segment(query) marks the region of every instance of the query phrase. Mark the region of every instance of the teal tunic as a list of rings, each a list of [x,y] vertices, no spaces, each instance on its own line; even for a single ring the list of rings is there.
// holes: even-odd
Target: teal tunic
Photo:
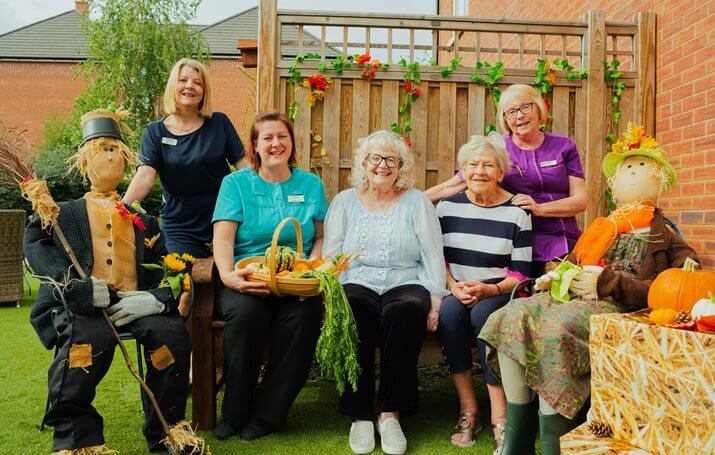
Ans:
[[[263,255],[270,245],[274,231],[283,218],[292,217],[297,219],[301,227],[303,242],[303,250],[306,257],[310,254],[315,233],[315,221],[324,221],[327,210],[327,200],[322,182],[317,175],[294,167],[291,176],[287,181],[275,183],[266,182],[252,168],[244,168],[225,177],[221,185],[213,216],[212,222],[225,220],[239,223],[234,244],[234,262],[246,257]],[[283,229],[279,238],[279,245],[288,246],[297,250],[296,234],[291,222]]]

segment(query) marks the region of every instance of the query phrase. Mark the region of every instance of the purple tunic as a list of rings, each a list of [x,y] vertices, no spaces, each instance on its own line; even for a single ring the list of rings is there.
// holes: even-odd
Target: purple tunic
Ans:
[[[550,133],[546,133],[543,143],[536,150],[522,150],[515,144],[510,135],[503,136],[512,162],[512,169],[505,175],[502,186],[512,194],[522,193],[530,196],[538,203],[548,202],[569,197],[569,176],[584,178],[582,167],[576,145],[571,139]],[[567,254],[574,246],[580,234],[575,217],[567,217],[561,218],[532,216],[533,261],[547,261]]]

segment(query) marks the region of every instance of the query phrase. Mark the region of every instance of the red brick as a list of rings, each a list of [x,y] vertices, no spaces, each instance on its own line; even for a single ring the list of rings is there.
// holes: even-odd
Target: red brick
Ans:
[[[715,118],[715,105],[709,105],[696,110],[692,114],[692,121],[698,122],[703,121],[707,121]],[[675,118],[673,121],[673,127],[675,127]]]
[[[682,136],[682,130],[678,129],[679,130],[668,129],[661,133],[659,129],[657,129],[656,139],[663,145],[669,144],[677,141],[681,140]]]
[[[680,213],[680,219],[679,224],[685,225],[702,224],[703,222],[703,212],[693,212],[688,211]]]
[[[673,99],[681,101],[690,96],[693,95],[693,82],[684,82],[683,84],[673,90]],[[685,109],[684,105],[682,109]],[[692,54],[690,57],[692,58]]]
[[[711,225],[696,225],[692,227],[692,233],[693,237],[703,239],[709,239],[707,240],[715,239],[715,226]]]
[[[709,150],[715,148],[715,136],[709,134],[708,136],[696,138],[693,143],[693,147],[697,150]],[[710,159],[707,163],[715,163],[715,160]]]
[[[670,90],[678,87],[681,85],[683,78],[681,73],[677,73],[672,76],[667,78],[662,81],[656,81],[656,84],[659,90]]]
[[[706,34],[701,34],[690,40],[683,45],[683,52],[686,54],[691,54],[696,51],[705,47],[708,43],[708,38]],[[689,30],[693,30],[692,26]]]
[[[693,153],[693,143],[692,139],[688,138],[688,139],[678,142],[672,144],[668,144],[669,148],[669,156],[683,156],[684,160]],[[685,167],[692,167],[687,165],[685,161],[681,164]],[[704,162],[704,156],[702,161]]]
[[[678,185],[680,189],[680,194],[683,196],[700,196],[704,194],[705,188],[705,183],[685,183]]]
[[[683,157],[683,167],[692,167],[701,166],[705,164],[705,152],[697,152]],[[684,194],[703,194],[704,187],[702,183],[692,184],[694,188],[700,188],[696,191],[689,191],[686,193],[684,189],[683,190]],[[692,141],[687,142],[688,150],[692,150]]]
[[[671,122],[672,128],[677,128],[681,127],[688,126],[693,122],[693,112],[686,112],[676,116],[672,118]],[[715,110],[715,105],[712,109]]]
[[[698,78],[694,82],[694,93],[702,93],[707,91],[715,87],[715,74],[710,74],[705,77]],[[698,68],[702,67],[702,65],[699,65]],[[708,71],[707,66],[705,71]]]
[[[702,268],[709,270],[711,270],[715,269],[715,255],[709,254],[711,255],[705,254],[700,254],[699,256],[701,260],[700,264]]]
[[[698,180],[713,179],[715,176],[715,163],[710,165],[706,165],[693,169],[693,177]],[[714,201],[715,201],[715,198],[708,198]]]
[[[694,56],[694,64],[700,64],[704,62],[710,61],[715,55],[715,45],[710,45],[698,50],[697,50]]]
[[[704,213],[704,222],[707,223],[715,223],[715,211],[708,211]],[[715,240],[712,245],[715,246]],[[712,250],[715,252],[715,249]]]

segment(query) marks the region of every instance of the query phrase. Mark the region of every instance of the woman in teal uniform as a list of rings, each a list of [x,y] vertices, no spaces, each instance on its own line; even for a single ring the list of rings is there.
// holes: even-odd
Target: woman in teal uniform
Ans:
[[[322,182],[317,175],[297,168],[292,125],[284,115],[275,110],[258,115],[252,128],[248,156],[252,166],[233,173],[223,180],[213,216],[214,230],[214,257],[222,285],[219,291],[219,309],[226,323],[224,331],[224,366],[225,390],[221,422],[214,431],[217,439],[225,439],[236,434],[246,441],[259,438],[276,430],[284,423],[290,407],[306,381],[320,329],[322,306],[320,298],[315,297],[299,302],[297,297],[278,297],[270,294],[265,284],[246,281],[247,269],[234,270],[234,264],[242,258],[263,255],[270,244],[274,230],[284,217],[293,217],[299,221],[303,236],[303,251],[312,259],[320,256],[323,234],[323,223],[327,210],[327,202]],[[279,243],[297,250],[296,235],[290,224],[281,232]],[[260,362],[267,343],[271,347],[268,362],[262,381],[258,384]]]

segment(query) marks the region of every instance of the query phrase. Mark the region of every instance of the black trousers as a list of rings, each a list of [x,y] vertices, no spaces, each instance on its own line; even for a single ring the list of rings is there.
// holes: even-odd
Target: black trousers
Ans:
[[[75,314],[69,320],[64,312],[55,320],[59,332],[58,341],[59,351],[49,368],[48,381],[51,404],[44,421],[54,428],[53,450],[72,449],[104,444],[103,419],[92,405],[96,392],[96,387],[107,372],[112,362],[117,342],[99,311],[91,316]],[[169,425],[184,419],[186,402],[189,389],[188,374],[190,351],[190,339],[181,317],[177,315],[152,315],[137,320],[122,328],[133,333],[143,346],[146,368],[146,383],[153,392],[161,410]],[[145,417],[143,431],[149,449],[158,446],[165,435],[160,422],[147,397],[142,392],[142,400]],[[72,345],[91,344],[92,365],[83,368],[70,368],[69,353]],[[153,366],[149,355],[163,346],[167,346],[174,360],[173,364],[160,370]]]
[[[340,399],[339,408],[340,412],[354,419],[373,420],[375,413],[375,350],[380,348],[380,374],[379,389],[377,393],[377,412],[398,412],[403,416],[416,413],[419,405],[417,366],[422,343],[425,335],[426,321],[431,302],[429,292],[421,285],[405,285],[394,288],[381,295],[365,287],[354,284],[346,284],[345,290],[356,321],[359,339],[358,358],[362,371],[358,379],[358,389],[355,393],[350,386],[346,385],[345,392]]]
[[[263,421],[276,428],[285,422],[290,408],[307,379],[319,334],[323,306],[320,297],[312,297],[302,301],[295,297],[277,297],[272,295],[260,297],[240,293],[225,287],[219,291],[221,313],[225,321],[224,336],[224,364],[225,392],[222,409],[222,420],[239,430],[250,421]],[[268,361],[262,381],[258,383],[261,362],[266,345],[270,346]]]

